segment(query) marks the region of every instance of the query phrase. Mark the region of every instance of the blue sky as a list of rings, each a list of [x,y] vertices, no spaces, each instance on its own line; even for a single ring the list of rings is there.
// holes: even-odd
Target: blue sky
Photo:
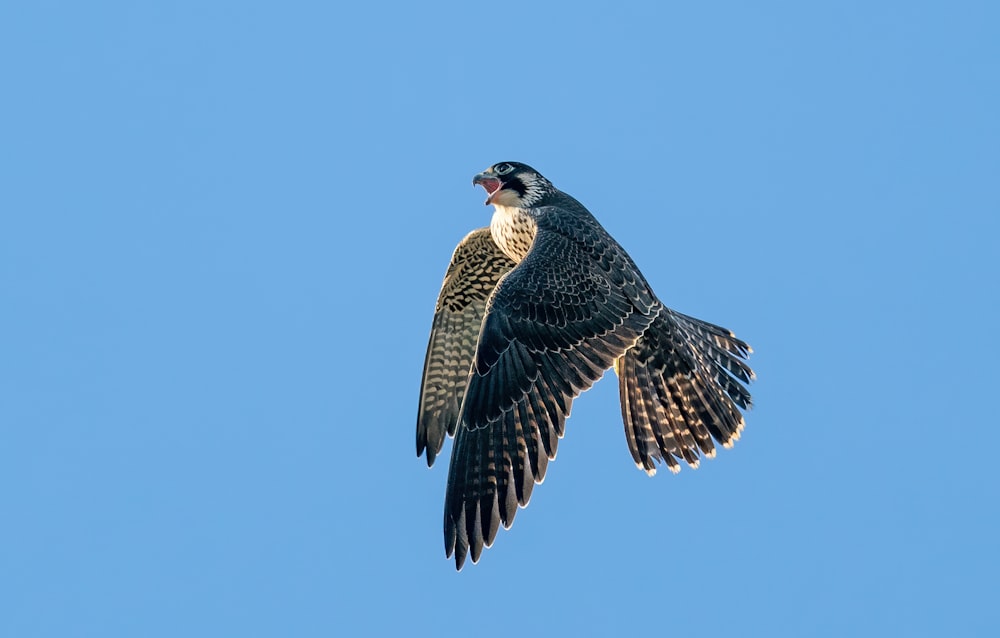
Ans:
[[[984,635],[997,633],[997,357],[1000,139],[1000,10],[990,2],[378,4],[216,2],[34,3],[0,8],[0,304],[0,601],[0,634],[7,636],[133,636],[528,635],[646,633],[717,635]],[[429,470],[413,452],[417,391],[434,302],[450,253],[461,236],[490,220],[471,175],[500,160],[526,161],[587,205],[629,251],[667,306],[728,326],[755,346],[755,402],[743,440],[697,470],[648,478],[635,469],[624,441],[613,375],[578,399],[558,456],[528,507],[477,564],[457,573],[444,557],[441,524],[446,463]]]

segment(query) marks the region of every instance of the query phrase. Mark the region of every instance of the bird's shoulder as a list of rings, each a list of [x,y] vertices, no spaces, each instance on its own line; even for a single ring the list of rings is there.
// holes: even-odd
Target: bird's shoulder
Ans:
[[[573,197],[560,191],[556,191],[531,211],[538,229],[537,250],[531,250],[530,261],[546,261],[554,258],[565,262],[569,256],[570,268],[605,273],[615,286],[625,288],[629,296],[646,305],[652,306],[657,302],[655,294],[628,252],[622,247],[589,210]],[[563,247],[562,251],[554,251],[545,244],[559,244]]]

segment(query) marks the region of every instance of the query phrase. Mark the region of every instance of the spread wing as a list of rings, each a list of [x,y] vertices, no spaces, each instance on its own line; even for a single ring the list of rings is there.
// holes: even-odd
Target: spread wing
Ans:
[[[527,505],[534,484],[543,480],[548,460],[553,458],[574,398],[591,386],[631,346],[662,309],[628,258],[610,238],[596,230],[575,228],[575,233],[591,233],[574,241],[559,232],[539,229],[529,254],[500,282],[489,301],[479,339],[451,459],[445,506],[444,527],[447,556],[455,555],[456,565],[460,570],[469,549],[476,563],[484,546],[491,546],[500,524],[509,529],[519,505]]]
[[[749,384],[755,375],[745,361],[752,349],[724,328],[667,309],[658,317],[638,342],[614,365],[618,375],[622,413],[628,445],[637,466],[653,475],[657,461],[665,461],[671,471],[679,472],[681,459],[696,468],[701,454],[711,458],[715,453],[714,440],[728,447],[738,439],[745,421],[739,408],[748,409],[752,399],[743,384]]]
[[[432,465],[443,444],[445,433],[454,434],[488,298],[503,275],[516,265],[495,244],[488,228],[480,228],[467,235],[455,249],[439,294],[425,361],[421,386],[416,435],[417,456],[426,450],[428,467]]]

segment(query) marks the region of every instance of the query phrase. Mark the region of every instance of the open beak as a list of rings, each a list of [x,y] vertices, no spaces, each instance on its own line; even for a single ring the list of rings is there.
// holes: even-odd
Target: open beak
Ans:
[[[486,191],[488,195],[487,200],[483,203],[487,205],[490,204],[494,194],[498,192],[502,187],[502,183],[500,179],[494,175],[484,172],[476,175],[473,179],[473,185],[481,185]]]

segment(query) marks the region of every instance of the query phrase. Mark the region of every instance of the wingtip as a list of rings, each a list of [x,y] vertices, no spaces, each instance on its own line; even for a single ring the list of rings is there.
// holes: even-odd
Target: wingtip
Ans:
[[[421,442],[418,442],[416,448],[416,456],[419,458],[424,455],[428,468],[432,467],[437,457],[437,456],[432,447],[423,445]]]
[[[464,510],[458,521],[450,521],[446,519],[445,538],[445,550],[446,558],[450,558],[454,557],[456,571],[461,571],[464,564],[468,550],[468,542],[464,528],[465,524],[464,517]]]
[[[460,572],[463,568],[466,556],[466,552],[456,550],[455,555],[454,555],[456,571]]]

